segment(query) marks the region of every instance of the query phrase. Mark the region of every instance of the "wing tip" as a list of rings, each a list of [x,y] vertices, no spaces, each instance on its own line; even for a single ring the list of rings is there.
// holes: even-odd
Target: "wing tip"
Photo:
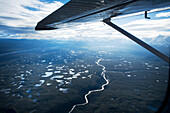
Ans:
[[[35,28],[35,31],[44,30],[52,30],[57,29],[59,28],[48,27],[44,26],[40,26],[39,23],[38,23]]]

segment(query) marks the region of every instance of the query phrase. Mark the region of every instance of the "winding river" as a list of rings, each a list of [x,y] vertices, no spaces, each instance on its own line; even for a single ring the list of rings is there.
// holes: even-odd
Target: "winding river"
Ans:
[[[89,102],[87,98],[87,96],[94,92],[97,92],[102,91],[106,88],[103,88],[109,84],[109,80],[107,79],[105,74],[106,70],[105,71],[105,66],[104,66],[100,64],[99,64],[102,59],[99,59],[96,63],[97,65],[103,67],[102,70],[101,76],[103,77],[106,82],[107,83],[103,84],[101,88],[99,89],[89,91],[84,97],[85,99],[85,103],[79,104],[74,105],[70,111],[68,112],[70,113],[76,108],[74,107],[82,106],[88,104]]]

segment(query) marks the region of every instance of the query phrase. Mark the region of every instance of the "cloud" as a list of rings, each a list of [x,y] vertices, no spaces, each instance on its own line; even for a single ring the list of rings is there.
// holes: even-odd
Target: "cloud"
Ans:
[[[103,41],[108,40],[112,41],[119,40],[124,40],[129,39],[107,25],[101,22],[95,22],[83,23],[80,25],[56,30],[46,31],[35,31],[34,28],[38,22],[51,13],[56,10],[63,5],[63,3],[55,1],[49,2],[43,2],[39,0],[1,0],[0,3],[0,11],[1,9],[0,18],[0,37],[5,38],[14,38],[21,39],[19,38],[34,39],[46,39],[67,40],[79,40],[88,41],[86,40],[95,41]],[[136,36],[143,38],[148,37],[152,38],[157,36],[162,35],[170,36],[170,31],[169,33],[170,27],[169,18],[156,20],[137,19],[131,19],[131,17],[127,17],[125,18],[121,18],[117,20],[116,20],[117,18],[111,20],[115,23],[115,20],[117,21],[116,24],[120,25],[120,26]],[[142,15],[138,15],[142,17],[144,16]],[[121,22],[123,24],[118,24]],[[129,20],[131,21],[127,21],[127,19]]]
[[[20,34],[27,33],[31,33],[32,31],[32,27],[13,27],[4,25],[0,25],[0,28],[4,30],[2,31],[13,33],[13,34],[18,33],[22,33]]]
[[[3,31],[5,33],[31,33],[28,31],[30,31],[34,32],[34,28],[36,25],[38,21],[39,21],[46,16],[51,13],[55,10],[63,5],[61,2],[55,2],[57,1],[50,3],[42,2],[38,0],[3,0],[5,1],[0,1],[0,11],[1,9],[0,18],[0,25],[1,31]]]
[[[170,16],[170,12],[162,12],[164,13],[160,13],[156,14],[156,17],[169,17]]]
[[[143,38],[154,38],[160,35],[169,36],[170,36],[170,31],[169,33],[170,27],[170,22],[169,24],[170,18],[160,19],[154,19],[150,18],[152,19],[139,19],[127,22],[125,24],[121,25],[120,26],[131,33],[132,34],[142,39]]]

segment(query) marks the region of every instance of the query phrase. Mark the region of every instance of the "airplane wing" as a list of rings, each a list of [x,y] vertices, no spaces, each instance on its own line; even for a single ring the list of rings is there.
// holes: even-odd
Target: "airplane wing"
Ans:
[[[170,6],[170,1],[168,0],[72,0],[66,4],[39,22],[35,28],[35,30],[48,30],[61,28],[79,24],[79,23],[83,22],[94,21],[101,21],[105,19],[110,17],[114,17],[127,14],[150,10],[156,8],[164,7],[166,6]]]

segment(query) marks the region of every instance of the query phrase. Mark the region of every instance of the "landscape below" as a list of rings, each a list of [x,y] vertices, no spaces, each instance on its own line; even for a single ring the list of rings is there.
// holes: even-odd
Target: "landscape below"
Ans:
[[[89,102],[85,105],[75,107],[72,113],[124,113],[153,113],[157,111],[161,105],[165,95],[168,83],[169,68],[168,64],[142,48],[136,45],[129,48],[124,47],[123,49],[120,47],[107,46],[100,44],[89,44],[88,42],[68,41],[33,40],[18,40],[4,39],[0,41],[0,112],[5,113],[11,110],[21,113],[68,113],[74,105],[78,104],[85,103],[85,96],[90,90],[100,89],[102,85],[106,83],[106,82],[101,74],[103,70],[96,62],[100,59],[102,60],[98,63],[105,67],[105,72],[106,78],[110,81],[103,91],[96,92],[92,93],[87,97]],[[163,49],[165,53],[168,53],[167,49]]]

